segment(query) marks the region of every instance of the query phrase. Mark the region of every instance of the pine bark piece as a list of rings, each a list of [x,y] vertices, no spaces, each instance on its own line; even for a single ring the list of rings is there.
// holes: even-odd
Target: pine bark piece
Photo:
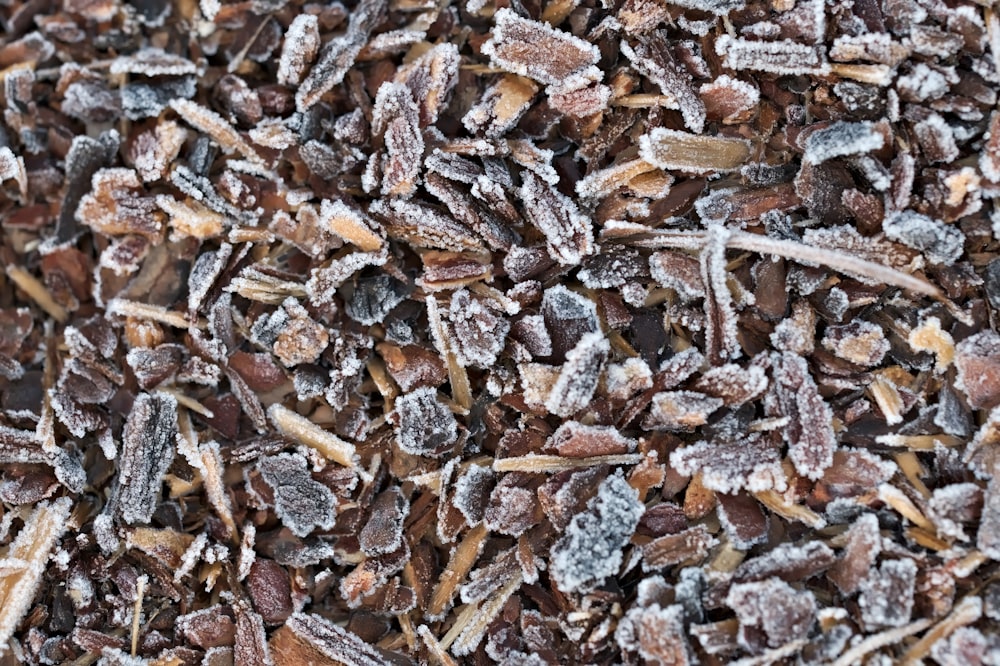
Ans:
[[[825,470],[832,465],[837,443],[832,424],[833,413],[820,394],[818,388],[809,371],[806,361],[800,356],[786,352],[774,358],[772,393],[774,398],[772,411],[774,416],[787,416],[792,420],[782,433],[789,444],[790,456],[798,472],[812,479],[819,479]]]
[[[120,471],[116,495],[116,506],[123,520],[128,524],[149,523],[159,501],[163,477],[171,463],[175,454],[174,440],[177,430],[177,402],[175,398],[164,393],[144,394],[137,396],[126,422],[122,438],[122,451],[120,457]]]
[[[660,30],[644,36],[634,48],[625,41],[621,42],[621,50],[632,63],[633,67],[659,86],[664,95],[671,96],[677,101],[686,127],[695,134],[701,134],[704,129],[706,114],[705,104],[694,90],[692,76],[675,57],[670,48],[671,42],[666,31]]]
[[[526,76],[549,86],[552,91],[565,92],[583,87],[601,78],[601,72],[595,67],[600,55],[596,46],[570,34],[552,28],[546,24],[517,16],[512,10],[503,8],[494,15],[495,24],[492,39],[483,45],[482,52],[491,58],[492,65],[520,75]]]
[[[335,86],[341,83],[368,39],[371,32],[383,16],[388,4],[386,0],[366,0],[353,9],[350,15],[350,20],[345,34],[334,38],[324,46],[316,63],[309,71],[296,94],[296,108],[303,113],[313,106],[328,92]]]
[[[572,200],[559,192],[532,172],[528,171],[523,174],[523,182],[520,193],[528,220],[545,236],[549,253],[554,260],[563,265],[572,265],[579,264],[585,256],[595,251],[591,220],[584,214]]]
[[[564,592],[587,592],[616,572],[622,560],[622,549],[632,535],[644,510],[644,506],[638,499],[636,491],[629,486],[622,476],[618,474],[607,478],[601,485],[596,496],[588,504],[586,512],[576,515],[568,526],[564,536],[552,546],[550,567],[552,575],[559,589]]]

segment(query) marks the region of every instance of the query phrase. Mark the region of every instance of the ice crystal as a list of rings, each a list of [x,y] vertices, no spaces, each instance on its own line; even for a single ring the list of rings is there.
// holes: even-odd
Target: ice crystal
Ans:
[[[644,511],[644,505],[638,500],[637,492],[628,485],[619,473],[608,477],[600,486],[597,495],[588,503],[586,511],[575,516],[567,528],[565,534],[552,546],[550,564],[551,574],[559,590],[565,593],[584,593],[591,590],[617,571],[622,561],[622,549],[631,537]]]

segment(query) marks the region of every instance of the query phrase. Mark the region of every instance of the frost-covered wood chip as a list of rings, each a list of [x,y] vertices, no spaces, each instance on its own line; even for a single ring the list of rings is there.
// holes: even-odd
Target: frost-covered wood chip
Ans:
[[[595,497],[588,503],[586,512],[577,514],[567,528],[565,534],[552,547],[551,571],[558,588],[565,593],[589,591],[617,570],[622,561],[622,549],[634,531],[644,510],[634,491],[625,481],[621,475],[611,475],[601,484]]]
[[[0,645],[4,645],[3,652],[8,650],[10,640],[34,600],[53,550],[61,536],[71,527],[69,520],[72,502],[69,498],[65,497],[50,501],[40,502],[26,519],[17,536],[11,543],[4,558],[0,562],[0,571],[4,571],[0,579]]]
[[[345,76],[368,39],[371,32],[384,15],[387,4],[384,0],[365,0],[356,6],[350,14],[350,19],[345,33],[332,39],[322,47],[318,61],[312,67],[296,93],[295,100],[297,109],[301,112],[305,112],[319,101],[328,92],[343,81]]]
[[[0,651],[17,663],[222,664],[722,664],[990,664],[1000,617],[1000,334],[1000,114],[997,110],[1000,14],[984,0],[659,0],[508,2],[441,0],[271,1],[7,0],[0,9],[3,127],[0,137],[0,562]]]
[[[867,153],[879,150],[885,144],[885,137],[873,123],[855,123],[839,121],[811,132],[806,139],[803,159],[814,164],[819,164],[831,159],[842,156]]]
[[[494,28],[491,39],[482,46],[483,53],[490,57],[494,66],[535,80],[549,86],[551,90],[563,92],[583,87],[601,78],[601,72],[595,66],[600,56],[597,47],[579,38],[539,22],[517,16],[511,9],[503,8],[494,15]]]
[[[143,393],[137,396],[127,419],[122,438],[122,450],[120,456],[120,476],[114,499],[115,505],[123,520],[130,524],[149,522],[159,502],[163,478],[174,457],[175,449],[174,438],[177,431],[177,402],[174,397],[163,393],[148,394]]]
[[[205,133],[218,143],[225,152],[238,152],[251,162],[262,163],[261,157],[222,116],[211,110],[194,102],[184,99],[175,99],[170,104],[171,108],[186,122],[195,128]]]
[[[313,448],[327,458],[347,467],[353,468],[356,463],[354,445],[345,441],[333,433],[325,430],[308,419],[276,403],[267,410],[268,416],[276,428],[284,435]]]
[[[529,171],[524,173],[524,178],[520,193],[528,220],[545,236],[550,256],[560,264],[573,265],[580,263],[584,256],[592,253],[595,249],[591,221],[577,206],[572,200],[560,193],[534,173]]]
[[[736,170],[750,158],[750,147],[745,141],[738,139],[694,134],[663,128],[657,128],[639,138],[640,157],[648,163],[659,169],[683,171],[698,174],[713,172],[724,172]]]

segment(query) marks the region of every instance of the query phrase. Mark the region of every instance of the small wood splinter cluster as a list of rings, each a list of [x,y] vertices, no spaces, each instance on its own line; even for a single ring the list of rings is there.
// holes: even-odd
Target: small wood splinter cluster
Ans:
[[[0,3],[0,636],[0,663],[120,666],[570,664],[934,664],[946,666],[1000,665],[1000,119],[1000,15],[983,0],[346,0],[340,1],[8,0]]]

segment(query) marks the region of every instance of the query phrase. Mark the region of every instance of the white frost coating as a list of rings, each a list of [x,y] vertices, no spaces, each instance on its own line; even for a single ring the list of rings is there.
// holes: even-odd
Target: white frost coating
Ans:
[[[914,590],[916,581],[917,565],[912,559],[884,560],[878,570],[872,569],[861,585],[858,603],[864,625],[869,630],[903,626],[909,622],[914,603]]]
[[[546,183],[532,172],[524,172],[524,180],[520,192],[528,219],[545,235],[550,256],[559,263],[565,265],[576,265],[587,255],[595,252],[592,224],[590,219],[581,212],[574,201]]]
[[[731,91],[730,94],[741,98],[742,107],[749,108],[756,106],[760,100],[760,92],[755,86],[748,82],[723,74],[709,83],[703,84],[700,88],[700,92],[703,94],[719,89],[724,89]]]
[[[609,477],[602,482],[595,497],[588,502],[587,510],[575,516],[563,536],[552,547],[550,564],[551,574],[559,590],[565,593],[584,593],[593,589],[617,571],[622,561],[622,548],[628,543],[645,509],[644,505],[639,500],[637,491],[627,484],[620,470],[614,475]]]
[[[960,229],[911,210],[904,210],[889,217],[883,223],[883,230],[887,237],[924,253],[928,260],[933,263],[951,265],[963,254],[965,237]]]
[[[440,449],[453,443],[457,437],[457,421],[449,409],[437,399],[436,391],[430,387],[421,387],[399,398],[395,404],[395,413],[399,421],[397,443],[402,450],[413,455],[424,455],[439,456],[444,452]]]
[[[151,77],[158,76],[179,76],[198,73],[196,63],[172,53],[168,53],[161,49],[151,47],[142,49],[132,54],[125,56],[120,56],[111,62],[110,69],[111,74],[138,74]]]
[[[590,401],[597,388],[603,367],[610,350],[610,343],[600,331],[585,334],[573,349],[566,354],[566,361],[562,368],[545,404],[550,412],[559,416],[567,417],[584,408]]]
[[[595,66],[600,58],[600,52],[597,46],[585,40],[568,33],[553,28],[547,24],[520,17],[508,8],[498,10],[494,17],[495,23],[492,39],[483,44],[481,52],[490,57],[493,66],[530,78],[550,86],[550,92],[567,92],[584,87],[602,78],[602,72]],[[520,39],[517,33],[526,31],[533,32],[545,39],[552,48],[560,48],[571,49],[588,55],[589,65],[578,68],[566,76],[559,76],[544,65],[549,63],[528,63],[503,56],[498,45],[508,40],[516,41]]]
[[[543,297],[541,311],[546,318],[563,321],[581,319],[587,319],[591,324],[591,330],[596,330],[598,326],[598,317],[595,303],[591,300],[570,290],[562,284],[558,284],[545,290]]]
[[[814,131],[807,137],[803,159],[813,164],[819,164],[833,158],[847,155],[862,154],[881,149],[884,144],[884,137],[871,122],[850,122],[838,121],[825,128]]]
[[[278,66],[277,79],[278,83],[284,85],[298,85],[304,77],[307,69],[318,53],[320,46],[320,36],[317,16],[308,14],[301,14],[294,19],[286,32]]]
[[[294,534],[299,537],[305,537],[316,529],[326,530],[333,527],[336,517],[337,498],[329,488],[312,479],[306,458],[299,454],[282,453],[277,455],[263,458],[257,465],[263,480],[274,490],[274,507],[277,517]]]
[[[828,66],[817,48],[788,40],[766,42],[732,37],[728,34],[720,36],[716,42],[716,53],[724,57],[726,67],[737,70],[751,70],[793,75],[812,74],[821,74],[827,72]]]
[[[918,63],[909,73],[899,76],[896,82],[896,89],[903,96],[911,101],[924,101],[938,98],[947,93],[950,88],[950,83],[946,75],[937,69],[933,69],[924,63]]]
[[[934,113],[914,126],[914,131],[921,146],[927,153],[927,147],[931,147],[936,153],[928,159],[931,163],[950,162],[958,158],[960,152],[957,146],[954,131],[944,118],[938,114]]]
[[[932,496],[927,505],[928,516],[934,524],[939,536],[965,541],[969,539],[964,530],[962,523],[967,521],[972,522],[975,514],[970,513],[970,509],[977,506],[982,500],[983,490],[975,483],[967,482],[947,485],[934,490]]]
[[[704,102],[694,91],[690,74],[686,70],[664,62],[650,53],[651,49],[640,43],[638,53],[625,39],[620,42],[620,50],[631,62],[634,69],[656,84],[665,96],[673,97],[677,103],[686,127],[697,135],[703,133],[706,117],[706,110]]]
[[[676,449],[670,454],[670,464],[677,472],[689,476],[702,473],[702,481],[706,488],[723,493],[734,493],[744,488],[755,493],[773,489],[782,493],[787,487],[787,479],[781,465],[781,450],[768,442],[766,438],[755,437],[736,444],[721,444],[714,442],[702,441],[690,446]]]
[[[72,504],[70,498],[65,497],[50,502],[41,502],[26,520],[21,530],[7,550],[7,557],[0,560],[0,568],[12,567],[20,570],[18,574],[6,577],[3,587],[0,591],[0,654],[6,651],[13,634],[31,605],[54,546],[69,526],[68,520]]]
[[[647,363],[640,358],[628,358],[624,362],[608,365],[606,373],[606,383],[609,397],[620,400],[626,400],[639,391],[648,389],[653,386],[653,374]]]
[[[472,366],[487,369],[493,365],[504,348],[510,327],[510,320],[500,317],[480,299],[473,298],[467,290],[461,289],[452,294],[449,311],[449,317],[453,332],[453,351],[458,362],[464,367]]]
[[[741,9],[745,6],[744,0],[668,0],[669,4],[675,5],[680,7],[708,12],[720,16],[724,16],[733,11]]]

